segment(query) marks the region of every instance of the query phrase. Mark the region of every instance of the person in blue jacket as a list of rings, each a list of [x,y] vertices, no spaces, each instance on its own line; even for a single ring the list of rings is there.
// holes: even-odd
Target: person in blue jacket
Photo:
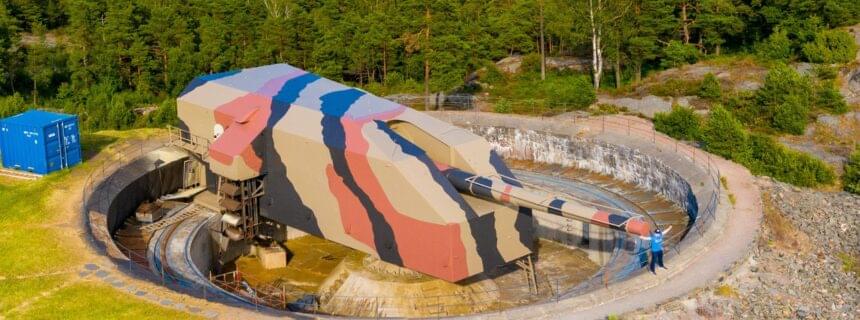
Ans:
[[[656,274],[655,269],[656,265],[658,265],[662,268],[666,269],[663,263],[663,239],[664,233],[658,227],[652,232],[650,237],[639,237],[646,240],[650,240],[651,259],[649,267],[651,273]],[[671,229],[671,225],[666,230],[666,234]]]

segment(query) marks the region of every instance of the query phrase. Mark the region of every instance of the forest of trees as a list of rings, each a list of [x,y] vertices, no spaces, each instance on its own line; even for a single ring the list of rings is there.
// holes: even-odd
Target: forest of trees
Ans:
[[[593,71],[588,73],[593,87],[638,81],[646,71],[695,62],[700,56],[744,52],[761,52],[773,59],[837,62],[844,58],[825,50],[845,37],[827,30],[856,22],[860,16],[860,0],[536,0],[529,1],[417,0],[191,0],[183,1],[137,0],[0,0],[0,117],[34,106],[59,109],[81,115],[86,129],[124,128],[173,122],[175,97],[189,80],[200,74],[282,62],[360,86],[404,87],[416,92],[450,91],[462,86],[468,75],[498,59],[512,55],[544,54],[578,56],[593,61]]]

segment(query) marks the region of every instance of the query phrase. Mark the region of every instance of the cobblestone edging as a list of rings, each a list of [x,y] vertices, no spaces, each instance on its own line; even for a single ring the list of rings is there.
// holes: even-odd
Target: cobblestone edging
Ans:
[[[176,301],[163,297],[156,292],[135,285],[122,280],[122,276],[116,275],[114,270],[106,269],[99,265],[92,263],[88,263],[77,273],[79,278],[98,281],[108,284],[118,290],[126,292],[138,298],[150,301],[161,306],[212,319],[218,316],[218,312],[200,307]]]

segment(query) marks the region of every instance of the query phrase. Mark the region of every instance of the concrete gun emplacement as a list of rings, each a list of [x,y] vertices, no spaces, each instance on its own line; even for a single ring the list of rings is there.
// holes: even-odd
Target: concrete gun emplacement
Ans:
[[[206,184],[221,197],[224,240],[219,243],[219,262],[226,263],[245,252],[242,248],[262,237],[278,239],[275,233],[292,228],[363,251],[382,260],[452,282],[480,274],[533,253],[535,236],[531,210],[538,210],[637,235],[648,235],[651,226],[639,218],[599,210],[567,197],[553,195],[521,184],[486,140],[470,132],[413,109],[285,64],[279,64],[202,76],[193,80],[176,101],[184,141],[204,141],[191,146],[210,174]]]

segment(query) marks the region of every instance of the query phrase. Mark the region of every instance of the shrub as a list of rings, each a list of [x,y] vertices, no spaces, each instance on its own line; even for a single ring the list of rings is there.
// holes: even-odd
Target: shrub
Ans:
[[[661,63],[661,67],[667,68],[678,67],[685,64],[691,64],[697,62],[699,56],[699,52],[693,44],[683,44],[681,41],[673,40],[668,43],[668,45],[663,49],[664,57]]]
[[[850,155],[849,159],[844,168],[844,172],[842,178],[843,189],[848,192],[860,194],[860,148],[856,148],[854,152]]]
[[[780,105],[788,95],[797,95],[801,98],[807,98],[812,96],[812,82],[808,77],[801,75],[793,69],[785,65],[781,64],[771,69],[766,76],[762,87],[756,93],[756,100],[759,105]]]
[[[822,161],[807,154],[788,149],[777,142],[771,137],[763,134],[752,134],[749,138],[750,156],[744,164],[755,174],[762,174],[770,176],[780,181],[799,186],[809,187],[833,183],[835,175],[832,169]]]
[[[754,127],[765,127],[769,124],[765,120],[760,117],[760,110],[755,101],[756,91],[741,91],[739,92],[735,92],[724,99],[725,107],[739,120],[746,125]]]
[[[25,99],[16,91],[13,95],[0,98],[0,118],[3,118],[20,113],[27,110]]]
[[[627,107],[623,106],[619,106],[612,104],[604,104],[603,103],[596,105],[593,109],[589,110],[592,115],[606,115],[617,114],[629,111]]]
[[[166,125],[177,125],[179,121],[176,109],[176,99],[168,99],[161,102],[156,110],[149,113],[142,121],[144,122],[138,126],[152,127],[162,127]]]
[[[701,82],[693,80],[686,80],[671,78],[660,83],[654,84],[648,89],[649,93],[658,96],[670,96],[672,97],[689,96],[698,94],[701,86]]]
[[[838,75],[838,71],[836,68],[826,65],[819,64],[813,67],[813,72],[818,80],[831,80],[835,79]]]
[[[824,30],[817,33],[813,41],[803,44],[802,49],[803,56],[807,61],[815,63],[846,63],[854,60],[857,49],[857,46],[852,36],[846,32],[839,30]]]
[[[499,70],[494,63],[490,62],[485,65],[486,70],[482,77],[483,81],[490,84],[504,84],[507,80],[506,75]]]
[[[563,111],[580,110],[585,109],[596,101],[596,94],[588,77],[580,75],[571,77],[551,77],[542,82],[541,88],[542,94],[550,105],[555,109],[559,109]]]
[[[540,72],[541,64],[541,58],[540,54],[536,53],[530,53],[522,57],[522,61],[520,69],[520,73]]]
[[[502,98],[497,101],[493,108],[494,108],[494,112],[499,113],[503,113],[503,114],[512,112],[512,107],[511,102],[506,99]]]
[[[795,95],[790,95],[785,98],[785,100],[776,110],[772,121],[773,127],[779,131],[798,135],[803,134],[805,128],[808,121],[809,108],[805,105],[803,103],[799,97]]]
[[[712,108],[706,124],[702,130],[702,141],[707,151],[709,151],[727,158],[741,161],[746,158],[748,136],[741,123],[727,110],[719,105]]]
[[[801,75],[791,68],[784,65],[779,65],[769,71],[765,79],[763,87],[757,91],[755,99],[758,107],[756,117],[763,120],[757,124],[764,124],[781,132],[794,133],[802,133],[808,119],[809,106],[811,105],[813,94],[812,81],[807,77]]]
[[[722,94],[720,83],[718,79],[712,73],[708,73],[704,78],[702,82],[698,91],[698,96],[705,99],[709,99],[716,100],[720,98]]]
[[[783,30],[777,30],[770,35],[766,40],[759,44],[756,53],[760,58],[767,60],[778,60],[785,61],[790,59],[792,55],[791,41],[790,40],[787,33]]]
[[[815,107],[825,110],[830,113],[837,114],[842,114],[847,112],[849,108],[842,95],[834,85],[832,82],[822,82],[816,91],[815,100]]]
[[[677,139],[688,140],[693,141],[698,139],[701,134],[701,125],[702,121],[701,117],[694,112],[693,109],[679,106],[673,106],[672,111],[668,113],[659,113],[655,114],[653,121],[656,130]]]

